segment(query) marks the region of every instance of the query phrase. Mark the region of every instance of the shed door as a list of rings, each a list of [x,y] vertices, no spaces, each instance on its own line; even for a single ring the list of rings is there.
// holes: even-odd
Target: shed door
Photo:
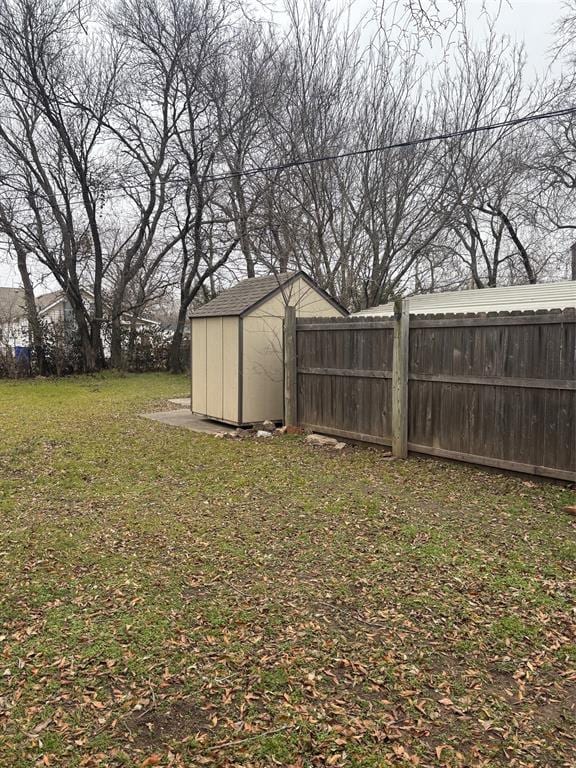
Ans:
[[[223,420],[237,423],[242,420],[239,411],[239,319],[235,317],[222,317],[222,416]]]
[[[207,358],[206,373],[206,395],[207,405],[206,414],[212,418],[217,419],[223,419],[223,350],[222,327],[222,318],[207,318],[206,333],[206,354]]]

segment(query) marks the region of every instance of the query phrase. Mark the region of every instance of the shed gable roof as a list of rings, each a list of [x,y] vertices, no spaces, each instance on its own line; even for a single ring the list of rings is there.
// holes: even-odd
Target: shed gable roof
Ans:
[[[298,276],[304,275],[303,271],[245,279],[221,293],[214,299],[190,314],[192,318],[224,316],[240,316],[257,304],[275,293]]]

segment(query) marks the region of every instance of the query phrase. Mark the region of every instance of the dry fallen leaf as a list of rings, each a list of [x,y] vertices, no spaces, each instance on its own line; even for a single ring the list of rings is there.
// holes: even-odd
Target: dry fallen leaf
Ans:
[[[31,733],[35,735],[39,733],[45,729],[52,721],[52,717],[51,717],[46,720],[40,723],[32,729]]]
[[[517,768],[550,764],[573,765],[573,739],[563,715],[576,679],[571,648],[576,612],[570,599],[572,549],[565,532],[576,520],[562,512],[565,505],[576,505],[564,487],[542,483],[533,488],[517,478],[425,459],[386,465],[376,450],[347,457],[334,470],[332,459],[305,455],[298,439],[263,449],[255,443],[225,444],[160,431],[123,414],[115,393],[112,399],[66,397],[50,427],[63,442],[43,467],[33,449],[37,425],[24,399],[13,415],[14,436],[0,442],[0,475],[8,480],[9,509],[2,508],[2,533],[11,544],[2,556],[14,573],[6,586],[10,608],[2,623],[0,681],[10,684],[1,699],[0,765],[22,764],[59,765],[65,754],[77,756],[78,768],[109,768],[122,759],[132,768],[183,768],[231,765],[300,767],[357,764],[491,768],[497,758]],[[143,397],[149,384],[144,376],[120,381]],[[138,469],[137,493],[125,479]],[[103,386],[113,394],[118,386],[112,376]],[[59,741],[58,754],[50,754],[51,738]],[[26,525],[43,535],[21,535]],[[85,474],[98,482],[75,484]],[[264,480],[274,476],[273,490]]]
[[[161,760],[161,756],[159,754],[155,753],[146,758],[140,765],[140,768],[149,768],[152,766],[156,766],[160,764]]]

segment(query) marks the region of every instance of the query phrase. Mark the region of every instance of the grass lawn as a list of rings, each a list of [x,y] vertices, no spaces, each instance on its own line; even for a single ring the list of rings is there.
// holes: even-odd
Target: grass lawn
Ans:
[[[239,441],[219,440],[144,420],[137,413],[165,406],[165,398],[186,394],[187,381],[166,375],[84,377],[58,381],[0,382],[0,763],[10,768],[37,766],[350,766],[576,766],[576,519],[561,512],[576,496],[561,485],[426,459],[391,462],[379,450],[351,448],[338,455],[304,445],[299,437]]]

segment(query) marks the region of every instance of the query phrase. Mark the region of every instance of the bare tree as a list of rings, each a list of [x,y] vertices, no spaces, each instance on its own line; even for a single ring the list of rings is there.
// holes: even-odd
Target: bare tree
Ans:
[[[553,97],[525,82],[523,51],[496,35],[494,22],[481,46],[471,44],[463,2],[399,1],[372,4],[374,12],[352,25],[347,7],[337,9],[329,0],[283,0],[284,25],[274,26],[236,0],[115,0],[95,10],[83,0],[5,0],[0,5],[0,231],[9,242],[32,308],[31,264],[47,268],[69,298],[81,340],[86,371],[105,365],[102,330],[110,328],[110,363],[117,368],[126,361],[125,332],[160,298],[169,295],[177,307],[169,365],[180,371],[182,338],[189,309],[211,297],[230,279],[300,268],[352,309],[375,304],[408,292],[538,281],[568,267],[558,262],[562,231],[576,230],[576,132],[571,118],[541,128],[505,128],[432,142],[419,142],[423,137],[515,118],[547,103],[571,104],[575,93],[572,76],[555,85]],[[575,23],[569,16],[559,27],[559,54],[572,61]],[[423,64],[422,45],[442,41],[445,62]]]
[[[538,133],[539,149],[533,161],[532,172],[537,182],[531,186],[532,195],[531,200],[537,217],[548,223],[551,228],[562,234],[564,257],[558,266],[558,271],[571,279],[576,281],[576,250],[575,246],[576,230],[576,117],[568,116],[541,127]]]
[[[222,215],[233,223],[238,244],[244,258],[247,277],[255,277],[258,262],[265,263],[266,255],[265,228],[265,200],[270,188],[270,180],[264,175],[255,177],[241,175],[254,167],[270,165],[275,159],[273,142],[271,141],[269,116],[279,109],[287,90],[285,81],[280,71],[281,43],[276,34],[266,26],[245,21],[239,31],[229,55],[220,59],[213,73],[211,87],[220,144],[219,149],[223,164],[229,179],[216,203],[221,209]]]
[[[10,173],[2,179],[2,192],[14,203],[18,213],[18,229],[25,233],[30,252],[50,269],[71,303],[81,339],[86,370],[93,370],[103,364],[101,333],[103,319],[102,286],[104,258],[98,222],[98,214],[109,166],[98,145],[104,119],[111,107],[116,75],[116,54],[85,33],[86,8],[75,0],[8,0],[0,5],[0,99],[3,115],[0,131],[1,152],[10,163]],[[91,307],[87,302],[81,287],[90,281]],[[92,104],[89,115],[82,106],[87,103]]]
[[[28,260],[30,248],[24,236],[18,232],[13,213],[5,206],[8,205],[0,200],[0,232],[7,237],[10,248],[16,253],[16,262],[24,292],[28,327],[34,355],[34,361],[38,374],[42,376],[47,373],[44,345],[43,331],[36,304],[33,285]]]
[[[282,98],[273,100],[267,107],[268,134],[275,165],[342,152],[352,138],[350,127],[358,92],[358,30],[351,26],[343,11],[333,11],[325,0],[313,0],[304,4],[290,1],[285,4],[288,21],[286,37],[278,47],[276,80],[284,90]],[[347,212],[343,206],[337,167],[326,160],[267,173],[261,182],[262,202],[259,212],[259,236],[260,258],[268,270],[283,272],[292,266],[304,269],[331,293],[343,295],[350,240],[345,233]]]
[[[537,147],[537,137],[533,127],[529,126],[506,126],[486,132],[481,131],[451,141],[450,145],[459,157],[452,167],[448,199],[453,212],[450,227],[459,245],[453,251],[467,267],[475,287],[495,286],[503,282],[536,282],[546,263],[532,247],[540,234],[529,203],[530,167]],[[456,62],[444,76],[446,83],[444,95],[447,120],[456,128],[479,126],[507,121],[536,109],[537,101],[536,83],[528,87],[524,81],[525,57],[522,47],[512,45],[507,39],[497,35],[492,28],[486,41],[481,48],[472,44],[465,31]]]
[[[181,233],[166,228],[166,214],[175,194],[171,181],[178,164],[171,151],[177,123],[184,109],[180,99],[179,82],[182,55],[189,48],[199,22],[199,14],[205,10],[205,4],[200,8],[196,2],[167,3],[162,0],[121,0],[108,12],[107,21],[121,55],[121,80],[115,94],[113,108],[103,122],[104,135],[119,161],[115,167],[114,181],[124,200],[125,236],[116,242],[107,259],[107,269],[114,269],[114,278],[110,310],[111,334],[110,360],[112,367],[121,367],[123,360],[121,324],[126,309],[125,300],[128,287],[141,270],[150,270],[149,255],[155,249],[154,263],[159,266],[166,255],[178,242]]]

